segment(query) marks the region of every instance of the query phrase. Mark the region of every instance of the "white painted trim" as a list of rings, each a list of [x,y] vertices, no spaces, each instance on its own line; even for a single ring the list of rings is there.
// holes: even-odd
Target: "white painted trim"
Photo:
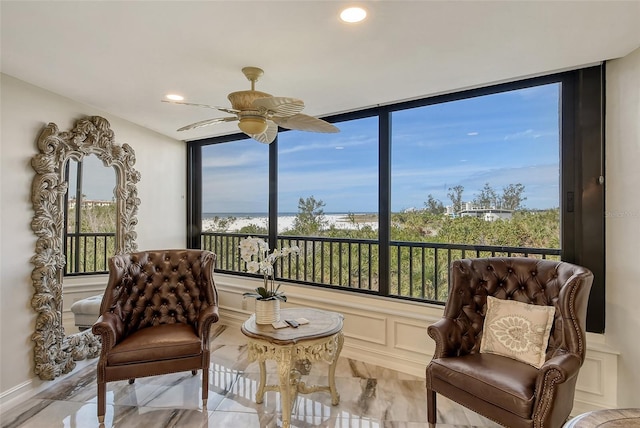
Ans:
[[[35,395],[32,385],[33,381],[31,379],[5,391],[0,394],[0,414],[4,413],[9,409],[25,401]]]
[[[35,377],[11,388],[5,391],[0,394],[0,415],[12,408],[21,404],[29,399],[33,398],[39,393],[65,380],[82,368],[94,362],[97,359],[87,359],[89,360],[76,361],[76,367],[69,373],[58,377],[54,380],[50,381],[43,381]]]

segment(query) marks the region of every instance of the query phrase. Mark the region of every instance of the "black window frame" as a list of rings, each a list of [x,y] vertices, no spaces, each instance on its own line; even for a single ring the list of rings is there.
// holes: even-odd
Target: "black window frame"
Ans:
[[[390,199],[391,177],[391,114],[396,111],[555,83],[561,83],[560,114],[560,198],[561,220],[561,260],[587,266],[595,275],[588,306],[587,331],[601,333],[605,331],[605,227],[604,148],[605,64],[591,67],[428,97],[323,117],[327,121],[335,123],[378,115],[379,155],[379,194],[378,207],[379,223],[378,242],[380,254],[379,272],[381,276],[378,295],[389,298],[389,264],[391,203]],[[229,135],[189,141],[187,147],[187,248],[199,248],[202,220],[202,155],[201,148],[206,145],[248,139],[246,135],[237,133]],[[269,245],[274,248],[277,239],[278,143],[276,138],[269,150]]]

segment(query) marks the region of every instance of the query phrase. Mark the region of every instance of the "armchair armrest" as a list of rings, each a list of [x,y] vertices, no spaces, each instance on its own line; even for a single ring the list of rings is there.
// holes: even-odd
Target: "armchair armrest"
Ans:
[[[200,338],[205,338],[207,339],[206,343],[208,343],[208,338],[210,330],[212,324],[217,322],[219,319],[219,309],[217,305],[211,305],[204,310],[200,312],[198,319],[198,329],[197,333]]]
[[[567,381],[578,374],[581,365],[581,361],[578,355],[569,353],[553,356],[543,364],[538,375],[536,383],[536,394],[539,399],[545,391],[545,389],[552,388],[556,385]]]
[[[449,318],[442,318],[435,323],[429,326],[427,330],[429,336],[435,341],[436,347],[433,358],[440,358],[455,355],[460,343],[459,336],[459,328],[453,320]]]
[[[122,320],[113,313],[108,312],[101,315],[95,323],[93,324],[92,329],[93,334],[101,336],[102,344],[102,352],[105,353],[121,340],[124,333],[124,326]]]
[[[546,361],[540,369],[536,382],[535,399],[536,403],[534,407],[536,410],[533,416],[535,422],[535,426],[553,426],[562,421],[563,417],[570,412],[573,405],[574,392],[578,373],[582,363],[581,359],[578,355],[570,353],[565,353],[553,357]]]

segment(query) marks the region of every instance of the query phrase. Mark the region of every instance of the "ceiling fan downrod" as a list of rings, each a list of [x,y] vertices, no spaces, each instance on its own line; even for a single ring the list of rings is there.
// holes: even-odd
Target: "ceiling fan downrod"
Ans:
[[[250,66],[242,68],[242,72],[251,83],[251,90],[254,91],[255,89],[255,83],[264,73],[264,72],[261,68]]]

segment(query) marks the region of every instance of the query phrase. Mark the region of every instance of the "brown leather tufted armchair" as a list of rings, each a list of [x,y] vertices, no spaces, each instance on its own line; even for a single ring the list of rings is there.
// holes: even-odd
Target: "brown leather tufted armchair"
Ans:
[[[198,369],[202,369],[202,398],[205,409],[208,396],[209,354],[209,334],[211,325],[218,321],[218,300],[213,278],[215,255],[209,251],[195,250],[157,250],[115,256],[109,260],[109,281],[101,304],[100,317],[92,328],[93,333],[102,337],[102,349],[97,368],[98,404],[98,420],[104,422],[106,382],[128,379],[132,384],[136,378],[191,370],[194,376]]]
[[[443,318],[428,328],[428,334],[437,342],[434,356],[426,370],[427,408],[429,426],[434,426],[436,419],[436,392],[502,425],[509,427],[561,427],[572,410],[577,375],[585,357],[585,329],[587,304],[593,276],[588,269],[568,263],[528,258],[487,258],[457,260],[451,264],[451,284]],[[554,305],[556,309],[545,361],[540,369],[508,357],[479,352],[482,335],[487,296],[539,305]]]

